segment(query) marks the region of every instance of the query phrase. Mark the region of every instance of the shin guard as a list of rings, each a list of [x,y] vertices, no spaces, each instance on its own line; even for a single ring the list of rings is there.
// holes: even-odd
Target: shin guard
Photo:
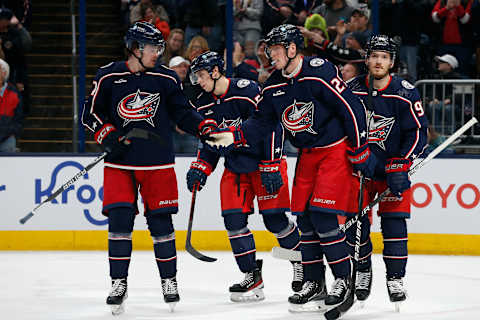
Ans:
[[[387,272],[387,277],[397,277],[401,278],[405,276],[406,267],[408,255],[407,243],[408,239],[406,222],[404,218],[385,218],[381,217],[381,227],[384,245],[383,255],[383,259],[385,263]]]

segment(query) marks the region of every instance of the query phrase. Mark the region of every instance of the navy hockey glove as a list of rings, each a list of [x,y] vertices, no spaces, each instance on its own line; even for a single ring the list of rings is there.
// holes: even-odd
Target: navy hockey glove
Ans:
[[[399,158],[391,158],[387,160],[385,168],[387,184],[392,194],[399,198],[404,191],[410,188],[411,184],[408,176],[408,172],[412,163],[409,159]]]
[[[354,172],[360,171],[365,177],[370,178],[374,176],[376,164],[377,164],[377,159],[375,155],[371,152],[368,146],[368,143],[366,143],[358,148],[353,148],[347,149],[347,156],[349,160],[352,164]]]
[[[263,161],[259,164],[259,168],[262,184],[266,190],[268,194],[274,194],[278,192],[278,191],[284,183],[281,175],[280,168],[281,160],[275,160],[273,161]]]
[[[230,127],[219,129],[212,131],[207,139],[206,144],[212,149],[219,154],[224,155],[232,151],[233,149],[247,145],[241,129],[233,126]]]
[[[192,162],[189,170],[186,177],[188,189],[192,192],[195,184],[198,184],[198,192],[202,189],[206,182],[207,178],[211,173],[212,169],[211,165],[204,161],[200,159],[196,161]]]
[[[218,125],[216,121],[213,119],[204,119],[198,126],[198,133],[199,137],[203,140],[207,139],[210,133],[218,129]]]
[[[130,142],[126,137],[118,132],[112,124],[107,123],[96,132],[94,136],[96,142],[103,147],[104,150],[109,153],[109,159],[116,159],[128,150]]]

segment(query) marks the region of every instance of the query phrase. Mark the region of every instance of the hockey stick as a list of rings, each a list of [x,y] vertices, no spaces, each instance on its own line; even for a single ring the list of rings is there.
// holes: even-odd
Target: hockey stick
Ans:
[[[107,152],[103,152],[100,156],[97,157],[94,161],[87,165],[84,169],[80,171],[74,176],[60,187],[46,199],[39,204],[30,212],[24,217],[19,220],[20,224],[25,224],[29,219],[33,217],[36,212],[40,207],[56,198],[60,194],[72,185],[88,172],[91,169],[104,159],[108,154]],[[133,138],[138,138],[147,139],[152,138],[163,144],[164,140],[159,136],[154,133],[148,131],[143,129],[138,128],[134,128],[125,135],[126,139]]]
[[[436,148],[425,158],[415,165],[409,172],[409,176],[411,176],[415,173],[428,162],[445,149],[465,132],[479,121],[474,117],[473,117],[452,135]],[[362,211],[360,216],[358,215],[350,219],[343,225],[339,227],[340,231],[344,232],[348,229],[376,205],[389,193],[389,190],[387,189],[365,207]],[[298,251],[294,251],[287,249],[279,247],[272,247],[272,254],[275,258],[293,261],[299,261],[301,258],[301,253]]]
[[[426,157],[410,169],[409,174],[410,178],[412,176],[422,167],[445,149],[457,139],[466,131],[479,121],[474,117],[472,118],[441,144],[436,148]],[[366,214],[377,204],[386,196],[387,196],[391,190],[387,189],[371,202],[362,210],[361,214],[354,217],[348,221],[342,226],[341,225],[340,230],[344,232],[353,225],[355,222]]]
[[[186,240],[185,248],[187,252],[191,254],[194,257],[200,260],[207,262],[213,262],[217,260],[216,258],[209,257],[204,255],[198,251],[192,246],[191,242],[192,226],[193,224],[194,210],[196,198],[196,194],[198,186],[198,182],[196,185],[195,183],[192,193],[192,197],[190,211],[188,226]]]

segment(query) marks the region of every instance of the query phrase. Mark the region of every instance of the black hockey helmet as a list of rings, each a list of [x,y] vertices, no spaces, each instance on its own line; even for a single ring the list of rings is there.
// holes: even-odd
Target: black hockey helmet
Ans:
[[[190,69],[190,80],[193,85],[198,84],[198,79],[195,73],[201,70],[206,70],[211,76],[215,66],[217,66],[220,72],[220,73],[224,74],[224,60],[218,52],[209,51],[201,54],[193,60]]]
[[[381,51],[390,53],[393,62],[395,60],[398,48],[397,44],[393,39],[386,35],[373,35],[369,40],[366,47],[367,51],[367,59],[373,51]]]
[[[297,52],[304,47],[304,38],[302,34],[299,29],[295,26],[291,24],[284,24],[279,26],[275,27],[269,32],[264,40],[266,44],[266,51],[267,57],[270,57],[269,51],[268,47],[275,45],[283,45],[287,50],[291,42],[296,44],[297,48]]]
[[[140,50],[143,50],[145,44],[149,44],[160,47],[160,55],[163,54],[165,47],[165,41],[161,32],[153,25],[149,23],[145,22],[137,22],[128,29],[124,39],[126,46],[129,50],[133,50],[134,46],[134,43],[137,43]]]

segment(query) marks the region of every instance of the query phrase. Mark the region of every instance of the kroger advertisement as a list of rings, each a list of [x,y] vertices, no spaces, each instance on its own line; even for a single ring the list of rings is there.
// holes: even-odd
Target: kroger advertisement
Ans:
[[[25,225],[19,224],[19,219],[25,216],[37,205],[96,158],[92,157],[23,157],[0,157],[0,200],[2,211],[0,230],[106,230],[107,219],[101,214],[103,191],[103,166],[101,162],[50,203],[43,204]],[[418,171],[412,180],[414,191],[412,207],[412,218],[409,222],[409,232],[416,233],[467,234],[474,235],[480,234],[480,173],[478,169],[478,159],[434,159]],[[220,162],[216,171],[208,178],[206,186],[197,196],[194,224],[194,230],[224,230],[223,223],[220,213],[219,184],[223,165]],[[193,157],[177,157],[175,169],[177,173],[179,192],[179,212],[174,218],[175,227],[179,230],[186,230],[190,208],[191,194],[186,187],[185,176]],[[251,230],[265,230],[258,215],[253,215],[250,219]],[[295,167],[295,158],[288,158],[290,187]],[[140,215],[136,220],[135,229],[146,229],[145,220]],[[379,219],[374,219],[373,231],[379,231]],[[139,198],[139,208],[143,210],[143,204]]]

